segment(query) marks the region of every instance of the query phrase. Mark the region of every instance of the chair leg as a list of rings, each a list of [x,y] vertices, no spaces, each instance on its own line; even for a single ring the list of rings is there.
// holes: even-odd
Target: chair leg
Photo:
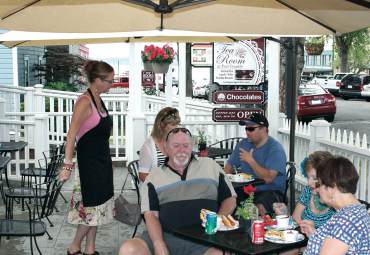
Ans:
[[[127,173],[123,184],[121,190],[121,192],[123,192],[125,185],[127,181],[127,179],[129,175],[129,173]]]
[[[30,235],[30,243],[31,255],[33,255],[33,244],[32,235]]]
[[[40,255],[42,255],[42,253],[38,245],[37,240],[35,235],[34,237],[34,241],[37,249]]]
[[[49,234],[47,230],[46,229],[46,233],[48,236],[48,240],[53,240],[53,237]]]
[[[46,218],[49,223],[50,227],[54,227],[53,223],[51,221],[47,216]]]
[[[65,203],[67,203],[68,202],[62,193],[60,191],[59,196],[61,196]]]

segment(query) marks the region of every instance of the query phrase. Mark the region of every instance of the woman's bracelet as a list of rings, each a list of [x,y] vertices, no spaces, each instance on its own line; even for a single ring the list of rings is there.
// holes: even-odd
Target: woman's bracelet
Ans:
[[[69,165],[74,164],[72,160],[63,159],[65,160],[63,161],[65,165]]]
[[[63,168],[61,169],[65,170],[70,171],[70,172],[74,170],[75,166],[74,163],[64,163]]]

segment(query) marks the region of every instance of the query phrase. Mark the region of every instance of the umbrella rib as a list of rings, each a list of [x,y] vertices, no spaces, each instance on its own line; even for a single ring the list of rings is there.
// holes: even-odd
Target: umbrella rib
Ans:
[[[153,10],[156,8],[157,8],[157,4],[156,4],[149,0],[121,0],[122,2],[126,2],[141,6],[146,7]]]
[[[41,1],[42,0],[35,0],[23,6],[17,8],[11,11],[7,14],[5,16],[1,17],[1,20],[4,20],[9,17],[29,7]]]
[[[347,1],[360,6],[365,7],[369,9],[370,9],[370,3],[369,1],[359,0],[345,0]]]
[[[337,33],[337,31],[331,27],[330,27],[315,19],[300,11],[294,7],[280,0],[274,0],[277,2],[285,6],[294,11],[310,20],[319,25],[322,26],[331,31],[335,34]]]
[[[172,9],[177,9],[186,7],[198,4],[203,4],[209,2],[216,1],[214,0],[178,0],[170,4],[170,7],[174,8]]]

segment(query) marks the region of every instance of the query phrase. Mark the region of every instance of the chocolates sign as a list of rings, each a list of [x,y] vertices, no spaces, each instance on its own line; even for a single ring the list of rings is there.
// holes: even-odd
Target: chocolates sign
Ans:
[[[263,91],[242,91],[234,90],[232,91],[217,91],[213,92],[212,96],[213,102],[217,104],[217,103],[222,104],[220,103],[239,104],[262,104],[264,101],[264,95]]]
[[[264,114],[264,112],[262,109],[250,108],[214,108],[212,111],[212,117],[213,121],[218,122],[236,122],[241,120],[245,120],[247,116],[253,113],[257,113]]]
[[[240,41],[242,42],[230,43],[214,43],[214,81],[221,85],[257,85],[264,81],[264,57],[263,48],[260,48],[256,41]]]

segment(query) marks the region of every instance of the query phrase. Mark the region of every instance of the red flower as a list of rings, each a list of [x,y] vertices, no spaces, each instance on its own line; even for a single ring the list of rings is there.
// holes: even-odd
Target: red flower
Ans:
[[[243,190],[247,195],[251,195],[252,192],[253,194],[256,190],[256,188],[250,184],[248,186],[244,186],[243,189]]]
[[[157,63],[172,63],[176,53],[175,52],[172,47],[166,44],[162,47],[160,47],[152,45],[148,45],[144,46],[144,50],[141,53],[143,62],[147,61]]]

